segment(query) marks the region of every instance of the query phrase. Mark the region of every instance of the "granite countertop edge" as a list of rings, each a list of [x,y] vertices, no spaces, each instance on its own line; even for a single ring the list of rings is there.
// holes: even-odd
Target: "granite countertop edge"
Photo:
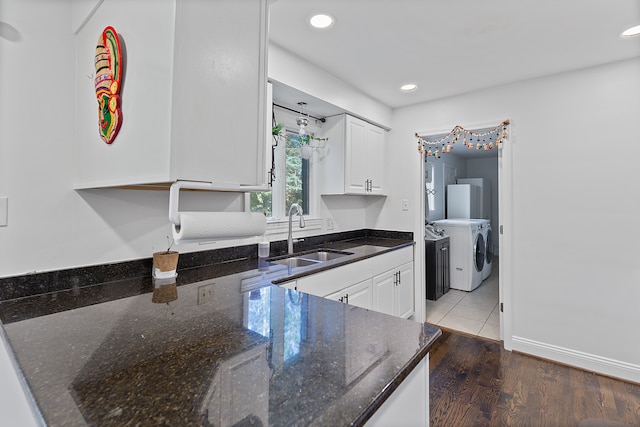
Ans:
[[[366,423],[398,388],[402,383],[413,371],[418,365],[428,354],[432,346],[435,342],[443,333],[439,328],[433,327],[437,331],[420,349],[399,371],[397,375],[388,383],[374,399],[372,403],[361,412],[352,425],[356,426],[364,426]]]
[[[411,241],[411,242],[402,243],[377,252],[364,255],[355,255],[346,257],[343,259],[337,259],[332,262],[326,263],[322,263],[318,266],[311,266],[307,268],[289,275],[287,275],[272,281],[273,284],[278,285],[299,278],[340,267],[367,259],[407,247],[415,246],[415,242]],[[334,249],[331,245],[321,245],[315,249],[272,258],[269,259],[285,259],[290,257],[301,256],[306,253],[316,251],[323,248]],[[355,248],[362,247],[367,245],[352,246]]]

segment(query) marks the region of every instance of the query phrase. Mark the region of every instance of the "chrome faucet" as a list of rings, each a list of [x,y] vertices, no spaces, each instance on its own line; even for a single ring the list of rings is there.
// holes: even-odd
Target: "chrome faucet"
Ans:
[[[299,204],[295,203],[291,205],[289,210],[288,231],[288,253],[291,254],[293,253],[292,225],[292,212],[295,210],[300,219],[299,220],[299,227],[304,229],[305,225],[302,208]]]

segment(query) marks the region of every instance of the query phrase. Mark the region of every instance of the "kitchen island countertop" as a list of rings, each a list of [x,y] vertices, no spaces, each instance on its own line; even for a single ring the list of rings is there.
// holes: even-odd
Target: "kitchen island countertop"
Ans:
[[[254,259],[244,259],[178,272],[177,300],[158,293],[162,286],[141,286],[136,295],[108,297],[132,286],[125,280],[92,289],[72,289],[58,293],[0,302],[0,312],[8,342],[47,425],[55,426],[114,425],[363,425],[424,357],[441,332],[436,328],[279,287],[271,282],[295,275],[310,274],[310,269],[293,270]],[[330,244],[332,249],[349,249],[356,255],[341,262],[351,262],[411,244],[405,241],[355,241]]]

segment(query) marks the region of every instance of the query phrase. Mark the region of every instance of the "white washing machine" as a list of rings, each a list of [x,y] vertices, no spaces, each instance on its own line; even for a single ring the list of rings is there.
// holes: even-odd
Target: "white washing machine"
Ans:
[[[485,252],[484,250],[485,260],[484,267],[482,272],[483,274],[483,280],[489,277],[491,273],[492,268],[493,252],[493,239],[490,220],[480,220],[483,222],[481,231],[483,235],[485,243]]]
[[[442,229],[450,238],[450,288],[467,291],[471,291],[478,287],[482,282],[485,259],[484,253],[485,247],[484,237],[482,233],[482,220],[470,219],[445,219],[443,220],[434,221],[437,227]]]

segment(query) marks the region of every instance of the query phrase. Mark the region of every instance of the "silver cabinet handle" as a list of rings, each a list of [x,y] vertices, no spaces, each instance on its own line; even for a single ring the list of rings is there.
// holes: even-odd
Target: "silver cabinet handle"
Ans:
[[[372,180],[370,179],[366,179],[365,182],[365,192],[372,192]]]

